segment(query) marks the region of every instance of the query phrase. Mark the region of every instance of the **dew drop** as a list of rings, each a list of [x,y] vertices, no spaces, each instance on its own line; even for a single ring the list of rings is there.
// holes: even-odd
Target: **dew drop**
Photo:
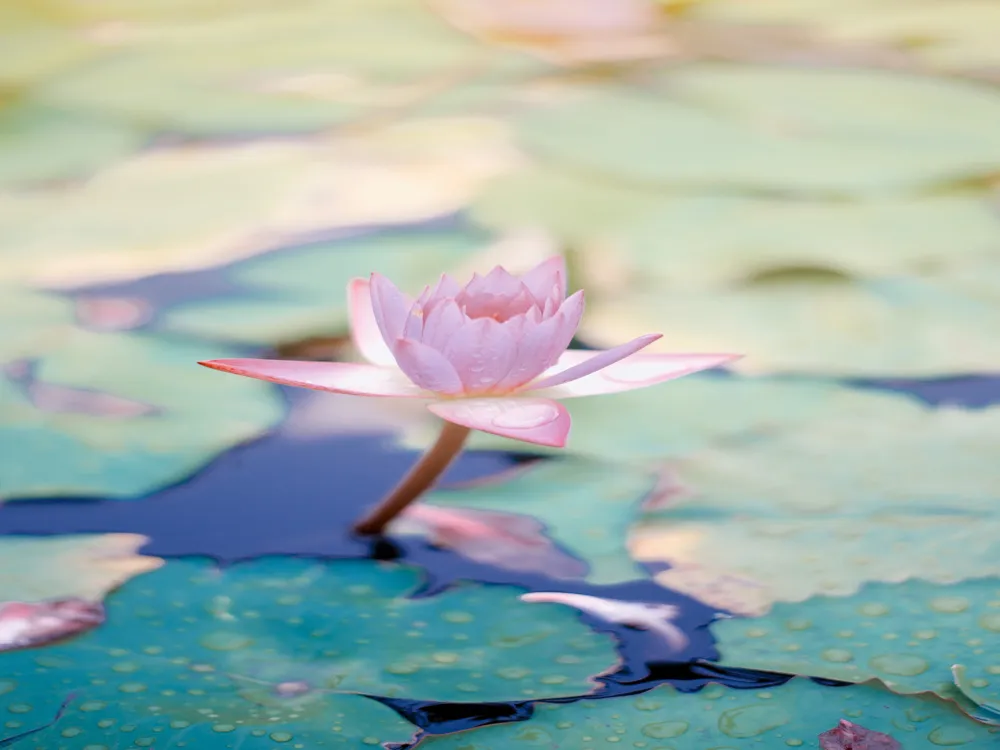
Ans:
[[[943,726],[933,729],[928,735],[928,740],[934,744],[941,746],[958,746],[967,744],[971,742],[975,739],[975,734],[970,730],[962,726]]]
[[[924,673],[929,667],[928,662],[921,657],[913,654],[886,654],[871,658],[869,663],[872,668],[887,674],[899,676],[914,676]]]
[[[877,602],[870,602],[859,606],[857,611],[864,616],[873,617],[878,617],[886,615],[890,612],[890,608],[885,604]]]
[[[723,712],[719,719],[718,724],[720,731],[733,738],[742,739],[759,736],[771,730],[789,723],[791,719],[781,708],[773,705],[758,705],[736,708]]]
[[[539,403],[522,403],[511,409],[500,411],[491,421],[494,426],[509,429],[533,429],[556,421],[559,417],[559,412],[557,408],[549,404]]]
[[[970,605],[969,600],[964,597],[956,596],[945,596],[933,599],[930,603],[930,607],[935,611],[943,613],[960,613],[966,611]]]
[[[254,640],[245,635],[228,632],[216,632],[205,635],[199,642],[204,647],[216,651],[232,651],[242,649],[252,644]]]
[[[992,632],[1000,632],[1000,613],[989,613],[983,615],[979,618],[978,623],[981,627]]]
[[[689,723],[685,721],[665,721],[661,722],[646,724],[641,728],[641,732],[644,736],[656,739],[676,738],[682,735],[689,729]]]
[[[269,735],[270,739],[275,742],[282,743],[287,743],[293,739],[293,735],[289,733],[285,732],[274,732]]]

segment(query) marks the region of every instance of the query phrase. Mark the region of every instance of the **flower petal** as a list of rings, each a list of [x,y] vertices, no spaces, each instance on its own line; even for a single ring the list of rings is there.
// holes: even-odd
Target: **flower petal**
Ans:
[[[541,379],[531,384],[530,389],[535,390],[555,386],[578,379],[609,366],[640,350],[660,338],[663,334],[648,334],[608,350],[592,352],[590,356],[569,365],[573,357],[566,357],[566,351],[560,356],[560,360],[568,365],[563,367],[558,363],[552,371],[544,373]]]
[[[373,302],[373,313],[380,331],[386,344],[390,351],[394,351],[395,342],[401,337],[406,319],[413,305],[413,300],[403,293],[387,278],[378,273],[372,273],[370,283],[370,289]]]
[[[537,322],[530,313],[526,316],[522,332],[516,341],[517,350],[513,365],[508,372],[496,385],[496,390],[501,391],[512,389],[530,382],[554,365],[572,340],[583,312],[584,300],[582,291],[565,300],[559,311],[550,318]]]
[[[446,299],[441,301],[432,301],[425,310],[424,324],[421,339],[422,343],[443,352],[452,338],[464,324],[466,319],[454,299]]]
[[[517,341],[505,326],[492,318],[476,318],[465,322],[445,345],[444,354],[454,367],[462,381],[466,393],[482,393],[490,390],[510,372],[517,355]]]
[[[545,381],[538,381],[530,387],[531,394],[553,398],[568,398],[621,392],[650,386],[700,371],[720,366],[740,358],[737,354],[633,354],[610,364],[599,370],[562,384],[543,388],[537,387]],[[604,352],[568,351],[560,361],[558,368],[567,363],[571,365],[562,373],[567,373],[578,364],[589,365]]]
[[[399,339],[395,345],[396,360],[400,368],[414,383],[423,388],[440,394],[455,395],[463,392],[463,382],[449,360],[437,350],[418,341],[407,339]]]
[[[375,365],[395,367],[395,359],[383,338],[374,314],[372,302],[370,282],[365,279],[353,279],[348,286],[349,312],[351,335],[355,346],[364,358]]]
[[[291,386],[363,396],[427,398],[431,395],[412,383],[397,369],[365,364],[305,361],[253,359],[224,359],[198,362],[203,366],[220,371]]]
[[[553,447],[564,447],[570,428],[570,417],[568,412],[560,403],[544,398],[482,398],[437,402],[429,405],[430,411],[445,420],[473,429],[530,443]]]
[[[566,295],[567,275],[565,260],[562,256],[553,256],[521,276],[521,281],[528,289],[540,307],[544,306],[546,299],[554,295],[558,302],[564,300]]]

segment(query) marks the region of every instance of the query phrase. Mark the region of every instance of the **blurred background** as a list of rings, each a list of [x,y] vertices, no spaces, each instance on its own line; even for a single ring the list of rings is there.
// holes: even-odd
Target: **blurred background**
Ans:
[[[403,556],[443,580],[462,577],[546,590],[645,598],[680,605],[690,649],[679,655],[645,640],[621,662],[633,678],[651,660],[721,659],[725,666],[859,681],[877,677],[907,693],[936,690],[973,713],[1000,709],[996,665],[977,655],[1000,652],[997,596],[1000,465],[1000,239],[1000,3],[989,0],[8,0],[0,4],[0,502],[0,534],[114,533],[52,540],[0,538],[0,603],[73,595],[96,601],[124,579],[163,564],[155,556],[201,555],[229,561],[282,552],[316,556]],[[464,275],[500,264],[518,272],[555,253],[566,256],[572,288],[586,288],[588,306],[577,343],[600,348],[656,331],[661,351],[743,351],[735,370],[571,405],[574,430],[561,462],[523,463],[525,446],[477,433],[452,479],[470,483],[434,496],[387,553],[347,539],[346,525],[401,474],[431,433],[421,407],[298,392],[198,368],[195,361],[236,356],[350,359],[344,289],[349,279],[378,270],[413,292],[446,271]],[[509,672],[494,700],[582,693],[613,655],[586,664],[563,693]],[[775,607],[788,622],[833,623],[827,633],[789,626],[773,642],[757,640],[740,619],[706,630],[716,611],[764,618]],[[848,644],[858,611],[876,617],[888,601],[896,617],[865,621],[883,640]],[[946,637],[899,638],[904,658],[881,653],[913,620]],[[191,583],[181,563],[167,563],[161,590],[181,591]],[[579,623],[538,615],[556,634]],[[953,679],[952,664],[977,665]]]

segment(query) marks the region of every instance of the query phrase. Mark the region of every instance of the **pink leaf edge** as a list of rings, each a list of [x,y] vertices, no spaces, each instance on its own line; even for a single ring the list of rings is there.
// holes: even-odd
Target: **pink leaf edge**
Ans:
[[[284,385],[362,396],[382,397],[427,398],[433,396],[412,383],[400,371],[368,364],[260,359],[224,359],[198,362],[204,367],[225,372]]]

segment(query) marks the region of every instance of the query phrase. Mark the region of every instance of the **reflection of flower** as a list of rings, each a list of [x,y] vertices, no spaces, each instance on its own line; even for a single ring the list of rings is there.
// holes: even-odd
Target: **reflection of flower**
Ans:
[[[554,399],[619,392],[644,387],[726,363],[738,357],[730,354],[635,354],[661,336],[653,333],[606,351],[567,350],[584,311],[583,291],[566,298],[566,274],[563,259],[554,257],[518,278],[499,266],[484,277],[476,275],[463,287],[445,274],[433,290],[428,286],[415,302],[398,290],[387,278],[373,273],[371,281],[353,280],[348,289],[354,342],[369,364],[243,359],[216,360],[201,363],[210,368],[288,385],[357,395],[434,399],[428,408],[441,418],[454,424],[532,443],[563,447],[570,428],[569,412]]]

